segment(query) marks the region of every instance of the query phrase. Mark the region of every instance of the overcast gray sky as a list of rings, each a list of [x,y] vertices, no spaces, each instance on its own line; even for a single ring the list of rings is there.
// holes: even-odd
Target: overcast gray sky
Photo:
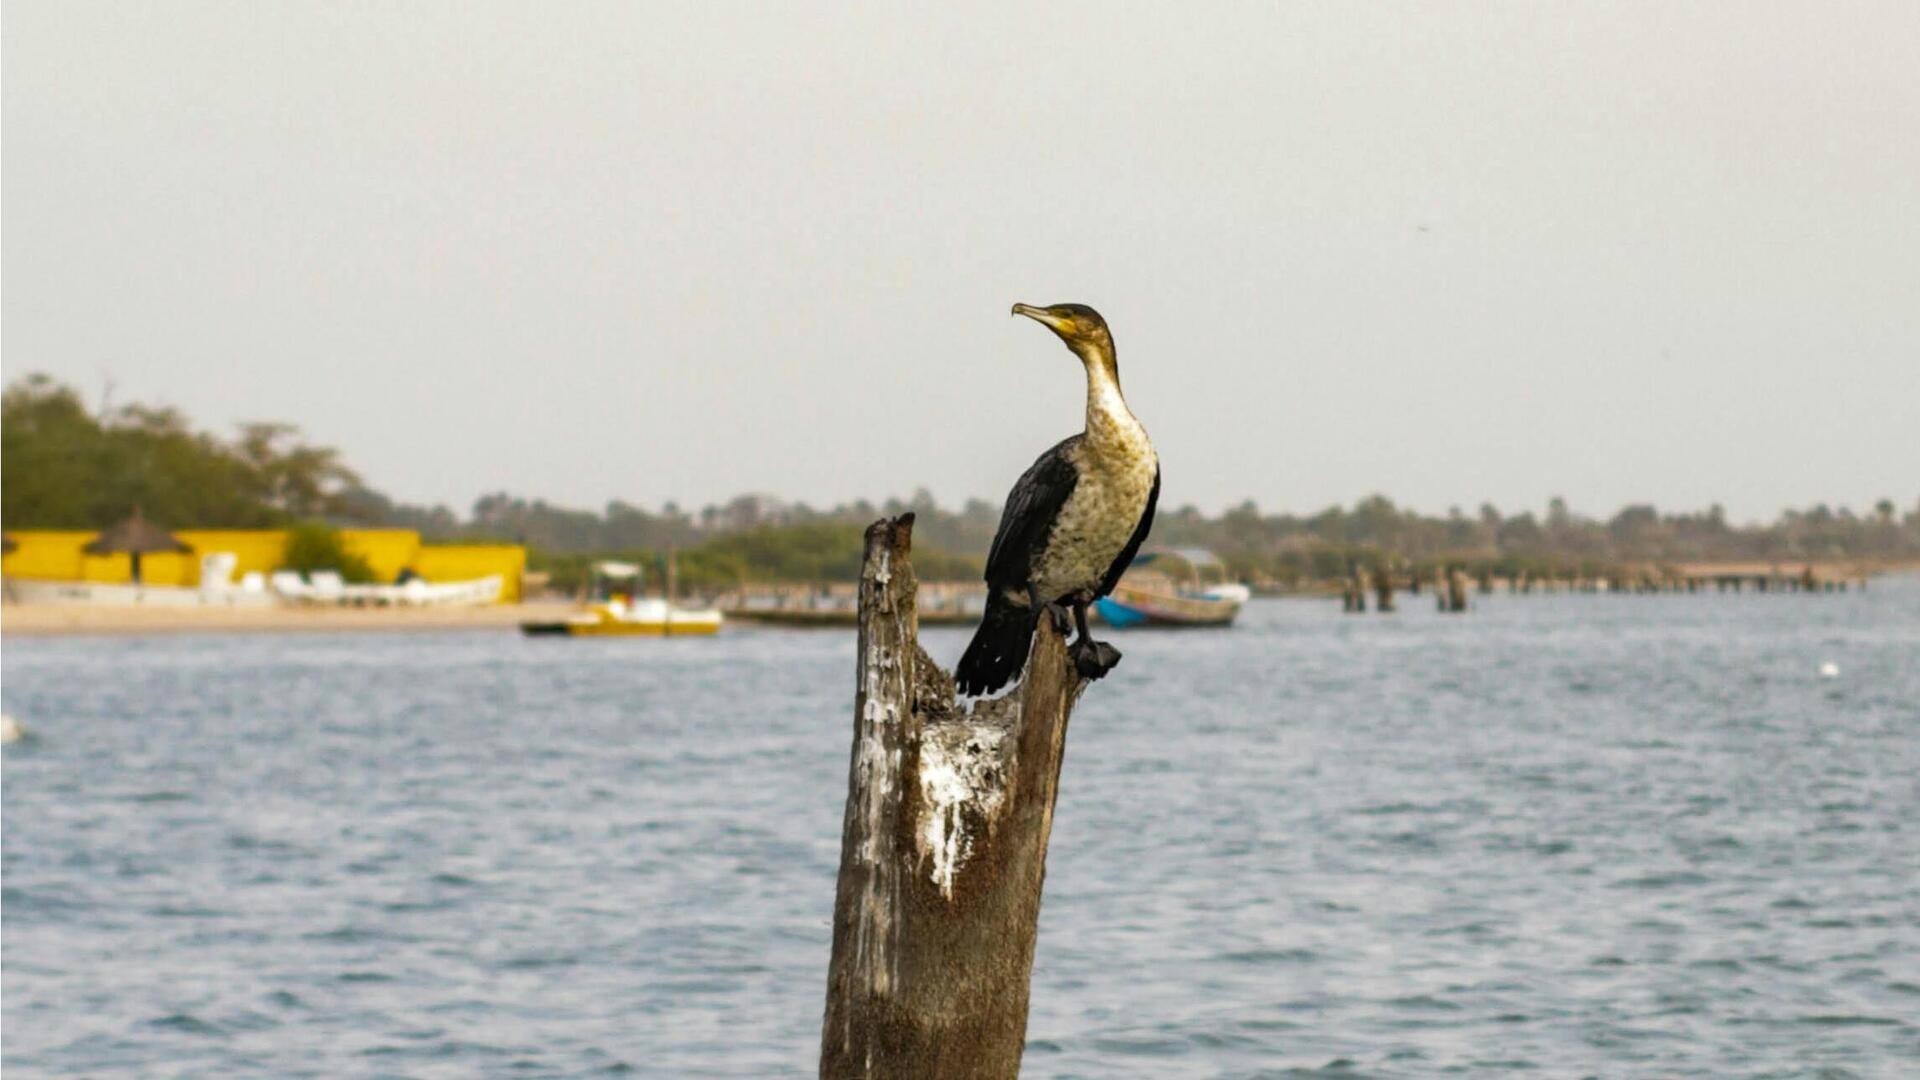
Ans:
[[[1001,495],[1033,456],[1081,423],[1078,364],[1039,326],[1007,315],[1012,301],[1093,303],[1113,325],[1128,398],[1161,447],[1167,503],[1311,510],[1378,491],[1423,509],[1541,506],[1556,493],[1588,513],[1635,501],[1769,518],[1784,505],[1915,499],[1920,467],[1920,4],[1203,5],[1049,7],[658,4],[95,4],[7,2],[4,15],[4,367],[177,405],[206,425],[275,418],[298,422],[393,495],[457,505],[499,488],[573,504],[707,502],[751,489],[822,503],[930,488],[944,501]]]

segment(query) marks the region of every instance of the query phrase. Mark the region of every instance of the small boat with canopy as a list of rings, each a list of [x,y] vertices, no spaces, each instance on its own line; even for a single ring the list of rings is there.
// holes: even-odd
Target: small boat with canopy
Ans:
[[[581,612],[558,622],[522,622],[523,633],[532,636],[692,636],[717,634],[724,618],[718,609],[684,609],[672,603],[672,573],[668,570],[664,597],[645,597],[639,594],[644,585],[644,570],[639,564],[607,560],[593,564],[589,595],[596,598]]]
[[[1102,621],[1115,628],[1154,627],[1224,627],[1230,625],[1252,594],[1246,585],[1230,581],[1225,565],[1215,554],[1200,548],[1169,548],[1144,551],[1134,559],[1110,595],[1095,602],[1094,610]]]

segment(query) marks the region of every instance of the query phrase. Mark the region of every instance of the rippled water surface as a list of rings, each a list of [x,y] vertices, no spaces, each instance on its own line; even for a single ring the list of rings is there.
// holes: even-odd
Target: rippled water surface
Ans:
[[[1898,580],[1845,596],[1489,597],[1468,617],[1435,616],[1421,599],[1396,616],[1343,617],[1330,602],[1257,602],[1234,631],[1120,636],[1127,660],[1076,711],[1057,819],[1036,968],[1027,1075],[1185,1077],[1283,1075],[1913,1076],[1920,1060],[1920,583]],[[851,635],[732,630],[714,641],[530,641],[505,633],[6,640],[0,696],[39,736],[4,750],[4,1051],[7,1076],[769,1076],[810,1074],[816,1058],[851,721]],[[950,662],[962,635],[930,630],[929,648]]]

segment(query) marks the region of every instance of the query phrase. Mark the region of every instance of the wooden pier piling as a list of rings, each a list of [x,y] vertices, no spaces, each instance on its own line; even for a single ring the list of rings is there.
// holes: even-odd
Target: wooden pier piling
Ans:
[[[1016,1078],[1025,1039],[1031,973],[1045,864],[1070,712],[1084,687],[1051,620],[1041,618],[1021,682],[1011,692],[963,712],[955,702],[954,681],[918,645],[910,514],[869,527],[861,580],[854,730],[820,1060],[822,1078]]]

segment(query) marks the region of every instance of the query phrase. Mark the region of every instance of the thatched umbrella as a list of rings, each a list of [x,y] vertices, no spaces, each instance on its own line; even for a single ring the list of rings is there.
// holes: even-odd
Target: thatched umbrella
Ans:
[[[145,519],[139,507],[135,507],[130,517],[109,527],[83,547],[84,553],[99,555],[125,553],[131,557],[131,580],[136,584],[141,583],[141,556],[150,553],[189,553],[191,548],[168,533]]]

